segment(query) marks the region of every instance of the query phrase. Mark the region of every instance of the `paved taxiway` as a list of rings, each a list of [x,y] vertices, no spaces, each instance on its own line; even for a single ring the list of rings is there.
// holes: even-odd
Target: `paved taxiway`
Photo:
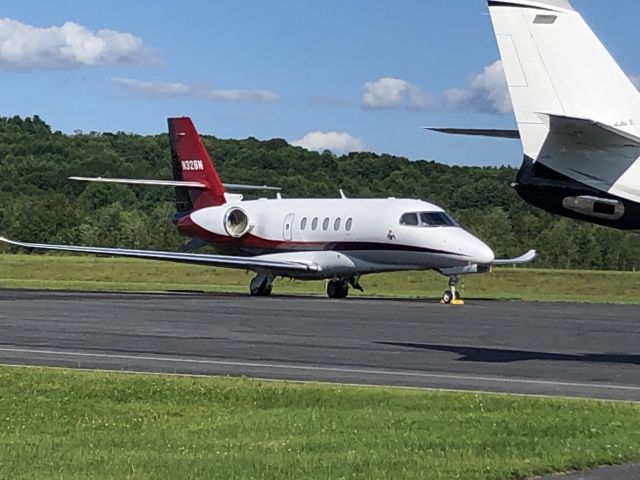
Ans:
[[[629,465],[606,467],[596,469],[585,472],[566,474],[568,475],[553,475],[540,478],[536,480],[638,480],[640,477],[640,464],[633,464]]]
[[[134,294],[53,292],[4,290],[0,292],[0,363],[198,374],[228,374],[268,378],[504,392],[524,394],[573,396],[640,401],[640,308],[631,306],[590,305],[471,301],[464,307],[444,307],[434,302],[354,299],[338,301],[321,298],[276,297],[259,299],[242,296],[188,294]]]

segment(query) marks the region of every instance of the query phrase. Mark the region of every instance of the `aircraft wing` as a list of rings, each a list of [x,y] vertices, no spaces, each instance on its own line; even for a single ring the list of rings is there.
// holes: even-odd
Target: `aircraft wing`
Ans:
[[[442,274],[446,276],[483,273],[487,273],[491,271],[492,267],[497,266],[504,266],[526,264],[531,262],[537,258],[538,254],[536,250],[531,250],[519,257],[511,259],[496,259],[489,265],[472,264],[460,267],[446,268],[437,270]]]
[[[30,243],[15,241],[0,236],[0,241],[29,250],[45,250],[127,257],[154,260],[170,261],[174,262],[222,267],[245,270],[264,271],[264,270],[281,273],[312,272],[318,271],[319,267],[315,264],[298,261],[288,261],[280,259],[272,259],[267,256],[245,257],[161,251],[139,250],[130,249],[95,247]]]
[[[506,265],[514,265],[530,263],[537,258],[538,254],[536,250],[531,250],[521,256],[513,259],[500,259],[494,260],[493,265],[499,266]]]
[[[447,134],[456,135],[477,136],[497,138],[520,139],[520,134],[518,130],[494,129],[475,129],[453,128],[424,128],[427,130]]]

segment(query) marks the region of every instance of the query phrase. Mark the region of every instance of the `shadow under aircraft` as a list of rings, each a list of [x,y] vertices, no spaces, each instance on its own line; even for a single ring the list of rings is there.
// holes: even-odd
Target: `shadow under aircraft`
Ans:
[[[640,355],[624,354],[597,354],[593,353],[583,354],[567,354],[520,350],[477,347],[442,345],[405,342],[383,342],[374,342],[379,345],[425,350],[453,353],[461,355],[456,361],[486,363],[510,363],[535,360],[544,361],[578,362],[587,363],[602,363],[640,365]]]

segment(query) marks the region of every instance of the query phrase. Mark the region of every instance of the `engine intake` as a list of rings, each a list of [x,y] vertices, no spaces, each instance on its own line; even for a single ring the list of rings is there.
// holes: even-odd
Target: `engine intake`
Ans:
[[[241,209],[236,207],[231,209],[226,213],[224,223],[225,230],[229,236],[236,238],[240,238],[250,231],[249,219],[246,213]]]

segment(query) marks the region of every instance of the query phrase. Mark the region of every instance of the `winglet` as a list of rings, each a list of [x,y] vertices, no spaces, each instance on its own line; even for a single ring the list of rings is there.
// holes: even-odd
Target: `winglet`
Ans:
[[[497,266],[506,265],[515,265],[531,263],[537,258],[538,254],[536,250],[531,250],[521,256],[513,259],[502,259],[494,260],[493,265]]]
[[[27,244],[9,239],[5,237],[0,236],[0,242],[4,243],[25,249],[29,253],[33,252],[34,248],[33,248],[28,244]]]
[[[21,246],[16,242],[15,242],[5,237],[1,236],[0,237],[0,242],[1,242],[14,245]]]

